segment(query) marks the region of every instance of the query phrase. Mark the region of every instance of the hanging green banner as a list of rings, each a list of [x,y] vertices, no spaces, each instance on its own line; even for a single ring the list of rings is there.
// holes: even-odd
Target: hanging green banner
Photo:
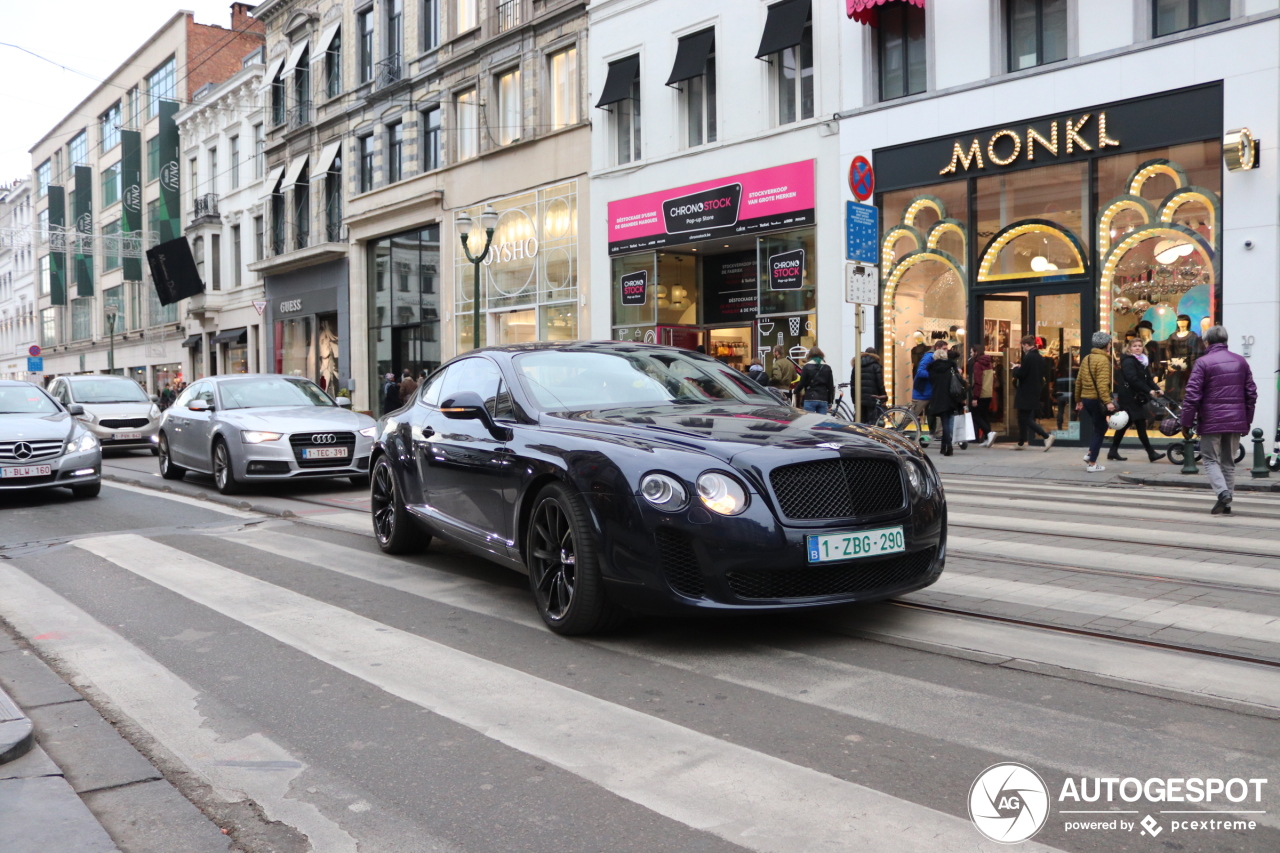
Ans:
[[[123,130],[121,134],[121,149],[122,215],[121,230],[125,238],[141,237],[142,228],[141,134],[137,131]],[[132,257],[122,252],[123,278],[128,281],[142,281],[142,257]],[[145,241],[139,238],[138,245],[145,247]]]
[[[65,192],[63,187],[50,185],[48,189],[48,211],[50,234],[49,238],[50,250],[49,256],[51,304],[55,306],[67,306],[67,260],[65,236],[66,216]]]
[[[85,166],[75,166],[74,171],[75,196],[74,201],[74,230],[77,238],[84,237],[90,238],[86,242],[88,248],[92,246],[93,225],[92,206],[92,168]],[[91,251],[75,251],[74,256],[74,265],[78,297],[94,296],[93,271],[93,256]],[[78,244],[77,249],[86,248]]]
[[[166,243],[183,235],[180,218],[181,212],[179,150],[179,132],[174,117],[180,106],[174,101],[162,100],[159,105],[159,129],[158,134],[160,199],[157,222],[150,227],[158,232],[159,243]]]

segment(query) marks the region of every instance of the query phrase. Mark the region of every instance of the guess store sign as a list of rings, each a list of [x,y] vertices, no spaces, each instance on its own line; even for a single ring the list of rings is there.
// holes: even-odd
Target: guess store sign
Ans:
[[[612,202],[608,206],[610,256],[762,231],[807,226],[814,222],[814,160],[799,162]]]

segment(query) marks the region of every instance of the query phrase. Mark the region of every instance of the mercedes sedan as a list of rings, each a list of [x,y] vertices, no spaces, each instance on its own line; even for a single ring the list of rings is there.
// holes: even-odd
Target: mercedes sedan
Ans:
[[[79,405],[63,406],[41,388],[28,382],[0,380],[0,492],[31,490],[66,486],[79,498],[96,497],[101,489],[102,454],[98,438],[74,417],[84,413]]]
[[[349,478],[356,486],[368,488],[370,451],[376,422],[366,415],[350,411],[348,398],[332,398],[308,379],[272,374],[235,374],[204,378],[190,385],[162,415],[157,442],[160,472],[165,479],[181,479],[188,470],[212,475],[221,494],[232,494],[255,482],[316,478]]]
[[[483,349],[455,359],[429,377],[410,404],[379,421],[372,457],[372,528],[383,551],[401,553],[425,546],[434,535],[527,575],[541,618],[558,634],[586,633],[606,628],[629,610],[650,612],[764,610],[877,600],[927,586],[939,577],[945,557],[946,505],[937,473],[917,445],[893,433],[787,407],[750,379],[709,357],[673,348],[612,342],[574,342]]]

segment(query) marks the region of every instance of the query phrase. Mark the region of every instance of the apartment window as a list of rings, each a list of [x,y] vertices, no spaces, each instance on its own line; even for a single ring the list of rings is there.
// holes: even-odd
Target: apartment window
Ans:
[[[440,42],[440,0],[422,0],[421,11],[422,30],[421,49],[425,51],[437,48]]]
[[[358,61],[359,77],[359,82],[363,84],[372,79],[374,50],[373,35],[373,13],[371,8],[357,14]]]
[[[1007,26],[1009,50],[1009,71],[1015,71],[1066,59],[1067,53],[1067,0],[1007,0]]]
[[[174,100],[176,93],[176,61],[172,57],[146,77],[147,97],[147,119],[159,116],[159,105],[161,100]]]
[[[403,50],[403,0],[384,0],[387,18],[386,49],[386,57],[389,64],[398,67]]]
[[[260,123],[253,126],[254,148],[254,175],[255,179],[263,178],[265,165],[265,143],[264,126]]]
[[[39,278],[38,285],[39,291],[38,296],[49,296],[51,293],[51,258],[48,254],[39,258]]]
[[[51,180],[51,163],[47,159],[36,168],[36,191],[38,199],[46,197]]]
[[[156,136],[147,140],[147,180],[152,181],[157,180],[159,176],[160,166],[160,159],[159,138]]]
[[[220,172],[218,150],[216,147],[211,147],[208,151],[208,192],[215,194],[218,192],[218,181]]]
[[[209,257],[210,279],[211,288],[216,291],[221,289],[221,235],[215,233],[210,235],[209,244]]]
[[[112,270],[120,267],[120,246],[121,224],[119,220],[115,220],[104,225],[102,231],[104,238],[103,243],[104,271]]]
[[[880,100],[888,100],[924,92],[927,84],[926,67],[925,11],[909,3],[897,2],[879,8],[879,25],[877,29],[880,87]]]
[[[145,223],[147,228],[154,230],[158,229],[159,211],[159,199],[154,199],[147,202]]]
[[[87,132],[83,131],[73,138],[69,144],[69,154],[70,162],[72,166],[88,164]]]
[[[479,25],[478,0],[456,0],[456,34],[460,34]]]
[[[257,261],[264,259],[264,216],[257,216],[253,218],[254,260]]]
[[[231,226],[232,246],[233,278],[233,288],[239,288],[242,283],[242,253],[241,226],[238,224]]]
[[[92,335],[92,311],[94,300],[90,298],[77,298],[71,300],[70,304],[72,317],[72,341],[88,340]]]
[[[277,73],[276,77],[272,80],[270,90],[271,114],[273,126],[278,126],[284,124],[286,117],[286,93],[284,80],[281,74]]]
[[[270,198],[271,232],[271,247],[273,255],[282,255],[285,251],[285,236],[286,232],[285,223],[285,198],[283,192],[275,191]]]
[[[756,57],[769,61],[777,112],[777,124],[785,124],[814,117],[814,72],[811,18],[811,0],[784,0],[768,7],[767,20]]]
[[[640,159],[641,154],[640,63],[638,54],[609,63],[603,94],[595,106],[611,111],[611,129],[615,163],[622,164]]]
[[[686,143],[689,148],[715,141],[717,137],[716,102],[715,38],[713,29],[708,29],[680,38],[675,63],[667,84],[680,87],[686,135]]]
[[[125,127],[136,130],[138,129],[138,123],[140,103],[139,90],[136,86],[128,90],[125,101],[124,117]]]
[[[40,313],[41,317],[41,346],[48,348],[57,345],[56,332],[56,323],[55,308],[43,308]]]
[[[341,53],[342,48],[341,35],[341,28],[334,33],[325,54],[326,95],[331,98],[338,96],[342,90],[342,76]]]
[[[358,175],[359,189],[361,193],[371,191],[374,186],[374,154],[373,137],[371,135],[358,138],[358,152],[359,160]]]
[[[325,216],[326,238],[327,242],[341,242],[342,200],[342,168],[341,153],[335,156],[325,177]]]
[[[458,94],[456,101],[455,129],[457,138],[456,148],[457,160],[461,161],[477,156],[479,152],[479,118],[477,104],[477,94],[475,89],[470,89]]]
[[[310,121],[311,92],[310,87],[310,61],[309,50],[304,50],[293,73],[294,83],[294,99],[296,107],[296,120],[293,126],[299,126]]]
[[[504,145],[517,141],[521,138],[522,122],[522,105],[520,77],[520,69],[513,69],[496,77],[498,117],[497,116],[499,144]]]
[[[100,116],[101,151],[105,153],[120,144],[120,132],[122,121],[121,103],[117,102]]]
[[[579,121],[579,89],[576,46],[554,53],[549,58],[551,128],[555,130],[575,124]]]
[[[301,249],[309,245],[310,239],[310,184],[307,172],[304,168],[293,187],[293,210],[295,225],[295,248]]]
[[[194,211],[195,201],[198,185],[198,159],[193,157],[189,159],[189,176],[186,191],[188,195],[189,205],[189,209]]]
[[[198,236],[191,239],[192,258],[199,277],[203,281],[207,281],[205,270],[205,262],[204,237]]]
[[[229,139],[230,154],[229,175],[231,188],[236,190],[240,185],[239,171],[240,169],[240,141],[238,136],[234,136]]]
[[[387,126],[387,157],[388,183],[395,183],[403,178],[403,162],[404,140],[403,123],[399,122]]]
[[[1158,37],[1230,19],[1230,0],[1154,0],[1153,6],[1154,22],[1153,33]]]
[[[436,106],[423,111],[421,119],[421,125],[423,129],[422,150],[422,172],[430,171],[442,167],[442,142],[441,109]]]
[[[101,177],[101,204],[104,208],[119,201],[121,192],[121,173],[120,164],[116,163],[102,170]]]
[[[37,225],[38,231],[37,238],[39,243],[42,244],[49,242],[49,234],[50,230],[49,219],[49,213],[48,208],[38,211],[37,218]]]

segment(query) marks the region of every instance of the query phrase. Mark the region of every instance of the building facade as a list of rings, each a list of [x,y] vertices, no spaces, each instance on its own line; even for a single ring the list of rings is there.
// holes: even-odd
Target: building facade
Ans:
[[[31,232],[34,219],[33,193],[30,178],[22,178],[0,188],[0,379],[27,379],[29,348],[37,343],[34,278],[35,250]]]
[[[250,5],[233,3],[230,29],[196,23],[190,13],[178,12],[31,149],[36,201],[38,326],[46,379],[58,374],[108,372],[132,376],[153,394],[178,381],[188,380],[184,304],[161,305],[142,255],[145,248],[183,235],[182,194],[189,180],[180,163],[178,131],[173,117],[204,85],[221,83],[241,70],[244,57],[262,48],[261,24],[248,15]]]
[[[842,103],[840,36],[843,9],[833,3],[804,0],[686,3],[675,0],[605,0],[591,4],[590,86],[593,108],[591,246],[597,277],[591,304],[591,336],[698,347],[744,370],[757,356],[771,368],[774,349],[796,359],[819,344],[837,365],[847,363],[841,346],[856,325],[855,309],[842,301],[843,220],[839,187],[831,178],[839,169],[838,129],[832,118]]]
[[[197,378],[213,374],[258,372],[266,369],[265,290],[261,275],[250,270],[249,265],[264,256],[265,205],[263,188],[266,182],[265,155],[262,144],[266,114],[262,98],[264,55],[261,49],[245,58],[241,70],[220,84],[210,84],[193,94],[193,102],[175,114],[188,181],[184,202],[185,233],[206,292],[186,300],[184,348],[187,352],[186,375]]]
[[[1270,434],[1277,417],[1274,374],[1280,355],[1280,255],[1277,222],[1280,174],[1275,161],[1280,93],[1280,4],[1274,0],[1067,0],[975,0],[878,4],[852,0],[840,28],[848,83],[840,118],[841,162],[828,179],[842,187],[849,220],[879,215],[879,245],[846,248],[849,266],[879,282],[876,327],[891,401],[907,402],[920,356],[939,339],[964,347],[967,359],[987,356],[996,368],[988,415],[997,431],[1016,434],[1011,368],[1022,358],[1018,339],[1031,334],[1052,367],[1034,417],[1061,440],[1087,440],[1090,428],[1075,411],[1074,375],[1095,331],[1109,332],[1118,342],[1139,338],[1165,395],[1179,401],[1209,325],[1223,322],[1231,332],[1231,348],[1250,360],[1261,395],[1254,424]],[[874,191],[857,199],[848,177],[859,157],[874,167]]]

